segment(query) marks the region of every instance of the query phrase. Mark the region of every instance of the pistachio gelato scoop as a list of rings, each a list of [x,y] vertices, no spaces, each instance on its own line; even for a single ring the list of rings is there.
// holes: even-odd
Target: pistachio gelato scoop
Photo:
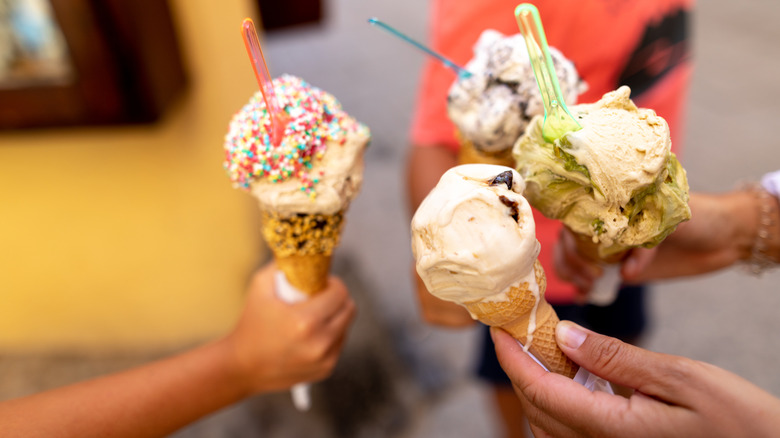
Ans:
[[[519,172],[526,181],[525,195],[531,204],[547,217],[560,220],[575,233],[590,237],[598,246],[599,256],[604,258],[636,246],[651,247],[657,245],[682,222],[690,218],[686,173],[671,150],[671,140],[667,123],[652,110],[638,108],[630,99],[630,89],[625,86],[606,94],[596,103],[571,106],[570,111],[583,128],[568,134],[552,143],[545,142],[541,133],[543,118],[538,116],[531,121],[526,132],[516,143],[513,150]]]

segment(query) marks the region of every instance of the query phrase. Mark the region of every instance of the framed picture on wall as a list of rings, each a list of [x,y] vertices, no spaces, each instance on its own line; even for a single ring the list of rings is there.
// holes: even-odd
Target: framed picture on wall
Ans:
[[[34,128],[55,126],[145,123],[157,121],[186,87],[186,77],[173,20],[167,2],[160,0],[0,0],[0,129]]]
[[[258,8],[260,12],[262,26],[265,31],[272,31],[297,26],[304,25],[319,24],[323,19],[323,0],[287,0],[283,1],[275,0],[257,0]]]

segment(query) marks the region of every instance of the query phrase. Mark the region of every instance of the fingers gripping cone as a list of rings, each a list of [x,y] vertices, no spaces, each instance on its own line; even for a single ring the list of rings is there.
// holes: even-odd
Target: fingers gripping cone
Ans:
[[[362,184],[363,154],[370,140],[370,130],[345,112],[334,96],[292,75],[283,75],[272,81],[252,19],[242,21],[241,32],[259,87],[259,93],[254,93],[246,104],[231,119],[224,143],[225,155],[224,167],[236,187],[249,191],[258,199],[261,208],[262,233],[277,262],[276,291],[281,300],[292,303],[306,299],[326,289],[332,253],[339,241],[344,214]],[[294,401],[299,408],[306,409],[310,403],[305,383],[293,387]]]
[[[577,247],[577,252],[591,261],[598,262],[604,264],[615,264],[620,262],[628,252],[628,250],[621,251],[617,253],[607,254],[603,254],[598,243],[593,241],[593,237],[588,235],[580,234],[572,232],[574,236]]]
[[[588,302],[595,305],[604,306],[612,304],[615,300],[621,283],[620,270],[620,262],[625,258],[630,250],[626,250],[610,254],[602,254],[599,243],[594,242],[591,236],[575,233],[571,233],[574,235],[578,253],[582,256],[593,262],[600,264],[603,269],[603,274],[594,283],[588,294]]]
[[[508,294],[509,300],[501,302],[495,302],[483,301],[463,304],[472,315],[482,322],[491,326],[502,328],[519,341],[549,370],[558,374],[573,378],[577,372],[578,366],[567,357],[558,347],[555,336],[555,329],[559,320],[557,315],[549,303],[542,297],[546,286],[546,278],[542,267],[538,260],[534,264],[534,272],[536,280],[536,285],[523,282],[512,287]],[[538,294],[534,294],[534,287],[538,287]]]
[[[272,211],[262,211],[262,232],[266,241],[273,253],[279,270],[287,282],[277,277],[277,292],[284,301],[292,303],[304,300],[325,289],[327,284],[332,253],[338,243],[343,223],[343,211],[332,215],[310,214],[297,214],[286,218]],[[309,385],[301,382],[291,388],[294,405],[301,411],[309,411],[311,404]]]

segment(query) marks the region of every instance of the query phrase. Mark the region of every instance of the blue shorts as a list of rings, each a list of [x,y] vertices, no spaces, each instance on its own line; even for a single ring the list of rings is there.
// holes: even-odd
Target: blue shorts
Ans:
[[[616,301],[608,306],[580,305],[553,305],[558,315],[561,320],[570,320],[599,333],[618,338],[627,342],[635,342],[643,332],[647,324],[647,319],[645,305],[645,286],[623,286],[619,292]],[[496,356],[493,343],[487,326],[484,326],[480,358],[476,374],[481,378],[493,384],[512,384],[500,366]]]

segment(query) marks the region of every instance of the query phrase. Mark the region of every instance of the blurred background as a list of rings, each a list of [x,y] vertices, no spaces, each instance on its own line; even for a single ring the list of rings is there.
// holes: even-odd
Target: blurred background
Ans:
[[[373,15],[424,41],[427,35],[425,3],[409,0],[389,2],[350,0],[267,2],[296,6],[282,11],[251,0],[136,1],[0,0],[0,399],[11,398],[133,366],[225,334],[238,314],[247,275],[268,257],[260,237],[256,204],[247,194],[232,188],[222,168],[222,140],[231,116],[257,88],[238,29],[247,15],[265,24],[264,49],[272,74],[292,73],[337,96],[346,110],[373,130],[363,190],[350,209],[333,270],[346,281],[361,310],[343,356],[332,378],[314,387],[314,409],[306,414],[295,411],[286,393],[257,397],[218,413],[178,433],[178,437],[329,436],[403,437],[500,436],[501,431],[487,388],[472,376],[477,338],[475,330],[439,330],[421,322],[412,290],[408,222],[404,193],[407,132],[424,55],[366,23]],[[694,74],[689,103],[685,150],[681,157],[693,191],[719,192],[780,167],[774,128],[780,115],[780,88],[774,82],[780,67],[780,3],[764,0],[742,3],[711,0],[698,3],[693,16]],[[642,345],[653,350],[690,357],[719,365],[780,396],[780,350],[773,339],[780,329],[780,272],[756,278],[737,268],[712,275],[657,284],[651,296],[651,327]]]

